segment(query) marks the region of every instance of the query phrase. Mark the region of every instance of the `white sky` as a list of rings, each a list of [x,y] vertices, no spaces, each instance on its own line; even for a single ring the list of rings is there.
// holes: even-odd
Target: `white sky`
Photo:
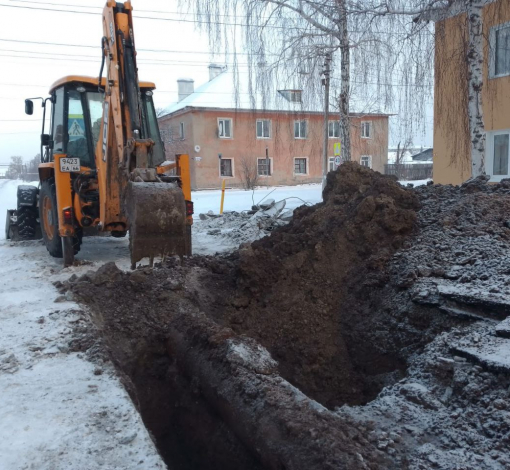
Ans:
[[[100,41],[103,34],[101,16],[104,0],[52,0],[45,2],[38,0],[0,0],[0,60],[2,73],[0,79],[0,164],[8,164],[12,155],[21,155],[26,161],[39,153],[42,111],[38,101],[34,102],[34,115],[29,117],[24,114],[24,98],[40,96],[46,97],[51,84],[60,77],[72,74],[98,76],[101,57]],[[207,36],[197,31],[193,15],[179,13],[178,0],[133,0],[135,35],[140,79],[156,82],[157,88],[154,97],[156,106],[164,107],[177,99],[177,79],[181,77],[194,78],[196,87],[208,80],[208,65],[212,62],[224,63],[223,57],[215,57],[210,54]],[[432,141],[432,117],[431,113],[426,136],[416,136],[415,145],[430,146]],[[141,19],[142,16],[167,19]],[[60,10],[64,11],[47,11],[43,9]],[[143,49],[159,50],[154,52]],[[66,45],[43,44],[56,43]]]

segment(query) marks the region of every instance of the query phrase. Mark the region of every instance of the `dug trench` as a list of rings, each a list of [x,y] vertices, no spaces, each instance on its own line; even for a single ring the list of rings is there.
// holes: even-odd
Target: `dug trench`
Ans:
[[[498,224],[497,236],[509,240],[510,231],[502,225],[507,204],[502,209],[498,189],[442,189],[408,190],[390,178],[354,164],[347,164],[329,174],[322,204],[297,209],[290,224],[226,257],[193,257],[184,261],[170,260],[156,268],[122,272],[111,264],[61,285],[87,306],[105,349],[124,378],[125,384],[170,469],[307,469],[408,468],[416,436],[394,440],[391,452],[367,436],[377,431],[377,424],[341,412],[343,405],[360,406],[372,402],[383,388],[389,389],[405,377],[409,358],[418,356],[441,333],[463,324],[465,319],[443,313],[434,294],[415,286],[436,276],[449,279],[442,263],[448,256],[423,253],[423,246],[442,247],[434,240],[422,243],[425,230],[444,232],[452,223],[453,202],[481,196],[473,193],[483,192]]]

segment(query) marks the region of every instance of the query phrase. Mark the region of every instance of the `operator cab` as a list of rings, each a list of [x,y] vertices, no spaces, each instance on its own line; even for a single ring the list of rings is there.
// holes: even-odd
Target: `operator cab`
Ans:
[[[44,112],[41,139],[41,161],[45,163],[54,161],[54,155],[64,154],[69,158],[78,158],[80,167],[95,169],[95,158],[100,138],[101,121],[103,116],[103,99],[104,93],[98,89],[98,79],[93,77],[67,76],[54,83],[50,89],[50,97],[43,101]],[[145,128],[141,130],[141,138],[151,138],[155,143],[152,150],[150,165],[156,166],[165,161],[164,146],[160,136],[152,94],[155,84],[148,82],[140,82],[141,99],[142,107],[141,112],[146,115],[142,122],[146,123]],[[51,104],[49,130],[46,131],[45,119],[46,115],[46,104],[49,100]],[[28,115],[33,113],[33,104],[32,100],[25,100],[25,110]],[[105,77],[101,83],[102,88],[106,85]]]

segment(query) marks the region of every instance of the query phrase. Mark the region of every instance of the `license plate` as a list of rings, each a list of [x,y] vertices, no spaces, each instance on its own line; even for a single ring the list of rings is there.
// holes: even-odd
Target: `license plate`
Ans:
[[[80,159],[78,158],[61,158],[60,161],[60,171],[63,172],[80,172]]]

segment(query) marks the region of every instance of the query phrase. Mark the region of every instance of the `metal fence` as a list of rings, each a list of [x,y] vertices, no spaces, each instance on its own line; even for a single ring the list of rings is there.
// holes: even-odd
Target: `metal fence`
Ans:
[[[433,166],[432,163],[428,163],[424,164],[385,164],[385,175],[396,175],[399,180],[422,180],[432,178],[432,170]]]

